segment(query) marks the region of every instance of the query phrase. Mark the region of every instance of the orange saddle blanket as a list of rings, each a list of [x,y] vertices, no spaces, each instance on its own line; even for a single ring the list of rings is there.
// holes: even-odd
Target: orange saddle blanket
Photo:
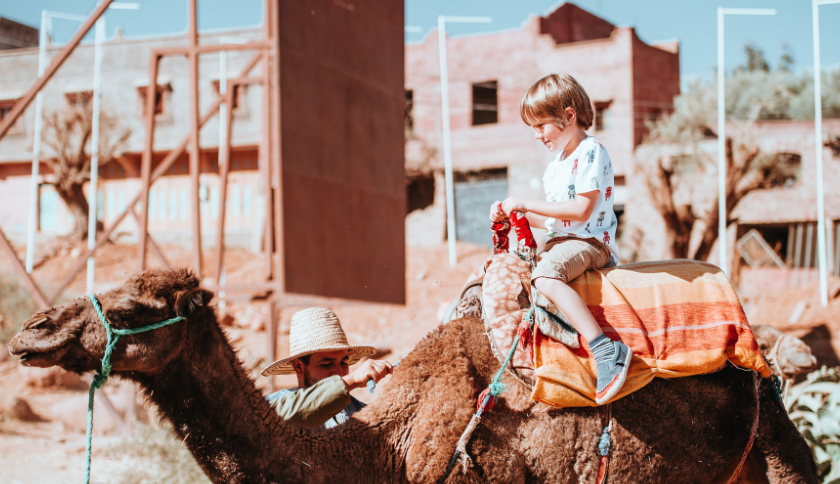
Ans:
[[[717,266],[693,260],[667,261],[635,263],[613,268],[588,271],[569,284],[581,296],[606,335],[612,339],[624,341],[634,352],[626,383],[613,400],[619,399],[645,386],[655,377],[672,378],[704,374],[720,370],[729,362],[741,368],[753,370],[768,378],[772,374],[759,348],[738,298],[728,279]],[[596,406],[594,401],[596,377],[595,362],[583,337],[579,349],[573,349],[544,335],[535,328],[533,346],[535,381],[532,399],[557,407]]]

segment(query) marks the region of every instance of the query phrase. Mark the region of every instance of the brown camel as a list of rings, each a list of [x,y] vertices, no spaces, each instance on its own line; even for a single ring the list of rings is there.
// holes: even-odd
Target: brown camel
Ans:
[[[809,372],[817,368],[817,361],[807,344],[800,339],[786,334],[771,326],[765,325],[753,325],[753,332],[762,352],[767,358],[774,372],[779,376],[785,379],[790,379],[800,374]]]
[[[109,322],[117,328],[138,327],[181,315],[186,320],[149,332],[121,338],[113,355],[113,374],[138,382],[166,420],[170,421],[211,480],[218,483],[321,482],[436,482],[444,472],[459,437],[473,414],[477,397],[501,365],[492,354],[480,319],[466,317],[441,326],[429,334],[400,364],[379,398],[347,423],[332,430],[308,430],[284,423],[273,411],[244,370],[209,305],[213,293],[200,288],[197,276],[186,270],[150,270],[134,276],[125,285],[98,296]],[[506,373],[503,381],[508,386],[496,406],[482,419],[467,448],[475,464],[464,472],[458,466],[446,482],[534,482],[565,483],[594,482],[599,465],[598,443],[604,426],[613,421],[608,480],[612,483],[726,482],[745,449],[756,410],[760,412],[760,435],[755,444],[765,457],[768,482],[817,483],[811,452],[766,384],[761,385],[757,410],[753,373],[730,368],[714,374],[666,381],[658,379],[641,390],[606,407],[565,409],[550,408],[530,400],[528,392]],[[9,346],[25,365],[47,367],[55,365],[80,373],[99,368],[107,334],[86,297],[33,315]]]

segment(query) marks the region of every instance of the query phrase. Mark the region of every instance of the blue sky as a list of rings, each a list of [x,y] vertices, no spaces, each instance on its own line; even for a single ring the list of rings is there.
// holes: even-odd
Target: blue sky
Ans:
[[[771,65],[775,64],[787,44],[794,57],[796,70],[811,69],[813,64],[811,6],[810,0],[722,0],[715,2],[704,0],[576,0],[576,4],[620,26],[633,26],[641,39],[648,42],[677,39],[681,42],[681,71],[684,79],[699,76],[711,79],[716,62],[716,7],[721,6],[735,8],[776,8],[779,14],[773,17],[741,16],[728,16],[726,20],[726,48],[727,70],[744,61],[743,47],[746,42],[754,43],[764,50]],[[448,30],[455,36],[518,28],[530,15],[540,15],[558,5],[557,0],[406,0],[406,25],[421,28],[424,33],[406,33],[406,42],[419,42],[436,25],[438,15],[474,15],[491,16],[495,20],[490,24],[452,24]],[[109,37],[118,25],[127,38],[185,32],[187,20],[187,0],[134,0],[141,4],[141,10],[112,10],[106,15]],[[262,24],[263,0],[198,0],[200,30],[223,30]],[[0,17],[6,17],[38,27],[41,9],[87,15],[94,7],[97,0],[0,0]],[[840,24],[840,4],[820,7],[823,67],[840,67],[840,29],[830,27]],[[74,32],[76,23],[57,19],[54,24],[54,40],[59,43],[65,42]]]

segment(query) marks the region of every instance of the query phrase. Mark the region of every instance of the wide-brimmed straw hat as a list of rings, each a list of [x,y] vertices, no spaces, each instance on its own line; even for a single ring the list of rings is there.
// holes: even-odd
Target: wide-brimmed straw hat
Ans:
[[[292,316],[290,331],[290,355],[274,362],[265,367],[261,372],[263,376],[276,375],[289,375],[295,373],[292,364],[292,360],[315,353],[340,350],[348,350],[349,364],[354,364],[364,357],[376,353],[376,348],[369,346],[353,346],[349,345],[345,334],[335,313],[328,309],[315,307],[299,311]]]

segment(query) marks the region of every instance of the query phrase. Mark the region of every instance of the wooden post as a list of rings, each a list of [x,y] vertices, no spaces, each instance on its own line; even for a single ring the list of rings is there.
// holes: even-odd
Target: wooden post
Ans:
[[[271,23],[272,41],[271,45],[272,59],[271,71],[272,83],[266,87],[270,90],[271,106],[271,130],[273,142],[271,144],[271,169],[274,204],[274,242],[275,252],[273,272],[277,286],[277,293],[282,295],[285,291],[285,273],[284,269],[285,261],[283,230],[284,223],[283,204],[282,144],[281,105],[281,76],[280,59],[279,6],[277,0],[269,0],[274,7],[270,18],[265,21]]]
[[[276,346],[278,323],[278,308],[277,301],[274,297],[270,297],[269,300],[268,336],[268,342],[267,360],[269,363],[276,360]],[[268,385],[270,393],[274,391],[274,377],[270,375]]]
[[[49,305],[46,299],[31,276],[26,272],[25,268],[18,258],[16,253],[1,229],[0,230],[0,245],[7,253],[12,263],[13,267],[29,290],[39,309],[47,309]]]
[[[806,231],[805,254],[803,265],[802,263],[804,284],[809,283],[811,276],[812,256],[814,240],[814,224],[811,222],[806,222]]]
[[[262,104],[261,108],[262,126],[259,150],[259,166],[264,184],[265,214],[263,224],[263,247],[266,265],[268,272],[266,279],[271,280],[276,277],[272,261],[273,247],[273,212],[271,156],[271,114],[270,93],[271,85],[270,74],[271,70],[270,57],[270,52],[267,50],[262,53],[262,74],[263,78],[262,89]],[[266,1],[266,32],[270,31],[267,27],[272,23],[268,21],[271,14],[270,1]],[[271,38],[267,32],[266,38]]]
[[[803,228],[801,223],[796,223],[796,237],[794,253],[794,263],[793,270],[794,268],[793,286],[798,287],[800,280],[800,275],[802,263],[801,262],[802,248],[802,244]]]
[[[836,222],[835,223],[834,251],[834,268],[833,273],[835,277],[840,277],[840,223]]]
[[[226,114],[226,135],[228,141],[224,149],[224,153],[220,153],[219,174],[220,192],[219,201],[220,205],[218,222],[216,234],[215,271],[217,285],[221,285],[221,278],[223,266],[224,250],[224,234],[226,215],[226,204],[227,188],[231,154],[231,149],[230,136],[232,131],[231,127],[233,119],[232,113],[233,99],[233,93],[236,89],[237,84],[231,84],[225,94],[225,101],[227,105]]]
[[[194,268],[200,279],[202,272],[202,255],[200,209],[200,148],[199,129],[198,54],[196,49],[198,45],[197,22],[197,0],[189,0],[189,25],[188,29],[189,49],[190,103],[190,132],[191,136],[189,154],[191,186],[192,210],[193,214],[192,221],[193,242],[194,246],[193,263]]]
[[[157,78],[160,56],[153,52],[150,59],[148,83],[146,89],[145,115],[146,134],[141,164],[140,217],[138,231],[138,272],[146,269],[146,235],[148,232],[148,207],[149,191],[151,183],[151,169],[153,161],[153,154],[155,119],[155,109],[157,93]]]

